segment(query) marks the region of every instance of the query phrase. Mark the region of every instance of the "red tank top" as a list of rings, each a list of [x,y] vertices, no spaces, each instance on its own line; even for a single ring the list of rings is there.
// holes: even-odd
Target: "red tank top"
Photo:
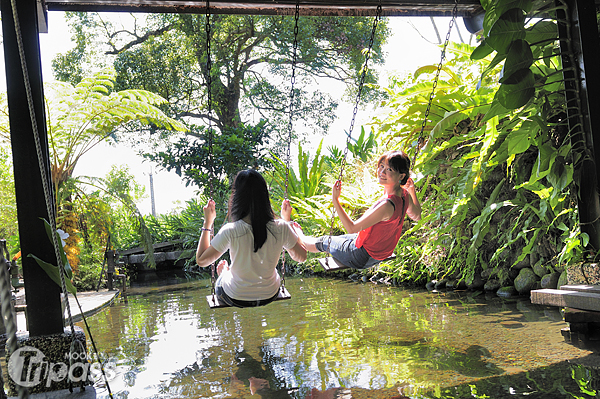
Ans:
[[[372,226],[359,232],[356,241],[356,248],[364,247],[371,257],[378,260],[385,260],[391,256],[402,234],[402,228],[408,205],[407,191],[403,189],[402,197],[395,195],[391,195],[381,201],[391,200],[395,206],[394,214],[388,220],[379,222]],[[381,202],[377,202],[375,206]]]

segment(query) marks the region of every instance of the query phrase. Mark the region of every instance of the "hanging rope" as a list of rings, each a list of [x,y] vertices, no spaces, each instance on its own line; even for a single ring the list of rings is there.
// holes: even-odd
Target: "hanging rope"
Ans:
[[[26,62],[19,17],[17,11],[16,0],[11,0],[11,5],[21,66],[22,70],[29,113],[36,150],[38,165],[42,178],[42,184],[46,208],[51,228],[51,237],[60,277],[62,292],[68,297],[68,291],[66,287],[66,279],[64,267],[59,249],[59,239],[56,227],[56,222],[52,205],[53,198],[51,190],[45,177],[49,175],[44,161],[39,133],[39,129],[35,115],[33,98],[29,74]],[[74,324],[68,298],[65,304],[67,312],[69,325],[71,330],[72,348],[83,346],[76,337]],[[105,384],[109,387],[108,381],[105,375]],[[110,397],[112,398],[112,394],[108,388]],[[91,332],[88,328],[88,333],[91,337]],[[79,342],[78,346],[75,341]]]
[[[343,151],[343,155],[339,172],[338,181],[342,181],[348,150],[351,140],[356,117],[366,76],[368,69],[368,63],[371,57],[372,49],[377,27],[381,17],[382,11],[381,0],[379,0],[376,12],[376,15],[373,22],[371,34],[367,51],[365,55],[365,59],[360,78],[352,117],[349,129],[347,133],[346,145]],[[330,232],[328,237],[327,252],[329,253],[333,232],[333,228],[335,219],[335,209],[333,207],[330,225]],[[327,268],[329,265],[329,256],[325,260]]]
[[[293,32],[294,38],[292,48],[292,66],[290,92],[289,96],[290,100],[289,112],[288,135],[287,143],[286,162],[285,187],[285,199],[288,199],[288,192],[291,157],[291,145],[293,133],[293,125],[295,89],[294,88],[296,76],[297,51],[298,45],[297,41],[299,29],[299,16],[300,2],[297,0],[296,2],[294,18],[295,23]],[[281,281],[280,290],[283,295],[285,291],[285,272],[286,268],[285,259],[285,251],[282,251],[281,258]]]
[[[412,162],[413,168],[415,164],[417,156],[424,143],[424,139],[423,135],[429,116],[440,74],[446,55],[446,50],[449,43],[451,32],[457,17],[458,0],[455,0],[452,14],[452,18],[449,23],[449,28],[447,32],[441,54],[440,62],[438,64],[435,77],[433,83],[427,106],[421,126],[420,132],[418,138],[415,153]]]

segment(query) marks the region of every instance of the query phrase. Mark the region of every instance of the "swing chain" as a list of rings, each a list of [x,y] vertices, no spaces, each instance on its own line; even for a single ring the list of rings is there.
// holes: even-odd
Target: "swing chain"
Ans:
[[[298,0],[296,2],[294,18],[295,23],[294,28],[294,37],[292,49],[292,63],[291,84],[290,93],[289,122],[288,127],[289,131],[287,144],[286,163],[285,188],[285,199],[288,199],[289,176],[291,159],[291,145],[293,130],[294,98],[295,94],[294,87],[296,76],[297,50],[298,44],[297,40],[299,29],[299,17],[300,1]],[[285,260],[285,251],[282,251],[281,258],[281,284],[280,286],[281,294],[284,294],[285,284],[285,271],[286,267]]]
[[[365,61],[362,70],[358,86],[358,88],[353,114],[347,136],[346,145],[344,149],[338,180],[342,180],[344,170],[346,162],[348,147],[351,141],[353,131],[356,117],[358,110],[366,76],[368,69],[368,63],[371,57],[372,49],[378,24],[381,18],[382,10],[381,0],[379,0],[379,3],[377,7],[376,16],[374,20],[370,37],[368,49],[365,55]]]
[[[368,63],[371,57],[372,49],[378,24],[381,18],[382,10],[381,0],[379,0],[376,12],[376,16],[374,20],[370,37],[369,44],[365,57],[365,61],[361,72],[355,104],[349,130],[347,133],[346,145],[344,149],[338,179],[341,182],[343,175],[347,157],[348,150],[351,140],[355,121],[365,80],[368,67]],[[332,237],[334,223],[335,221],[335,208],[333,208],[331,217],[330,232],[328,238],[327,251],[329,254]],[[327,257],[325,261],[327,266],[329,266]]]
[[[446,35],[441,54],[440,60],[438,64],[435,77],[432,86],[432,90],[429,96],[428,102],[422,123],[417,143],[417,146],[412,164],[415,165],[417,154],[424,144],[425,139],[424,139],[423,135],[428,119],[438,83],[439,77],[445,60],[447,47],[449,43],[451,32],[456,20],[458,12],[458,0],[455,0],[452,14],[452,18],[449,23],[449,28]]]
[[[292,62],[291,85],[289,97],[290,98],[289,115],[289,121],[288,126],[289,132],[287,144],[286,161],[285,190],[285,198],[288,198],[289,175],[291,158],[291,145],[293,129],[294,100],[295,92],[294,87],[296,79],[296,74],[297,52],[298,44],[297,40],[299,29],[298,25],[300,4],[299,0],[296,1],[294,20],[295,18],[294,32],[294,37],[292,49]]]
[[[213,132],[211,120],[212,98],[212,91],[211,93],[212,82],[211,69],[212,71],[211,48],[210,40],[211,34],[210,16],[211,17],[209,0],[206,0],[205,28],[206,36],[206,49],[207,59],[206,63],[207,75],[207,98],[208,120],[208,165],[211,183],[209,184],[210,198],[214,195],[212,182],[214,178],[213,149]],[[214,302],[215,300],[215,292],[216,276],[215,278],[216,261],[211,266],[211,294]],[[212,241],[214,228],[210,232],[210,238]]]

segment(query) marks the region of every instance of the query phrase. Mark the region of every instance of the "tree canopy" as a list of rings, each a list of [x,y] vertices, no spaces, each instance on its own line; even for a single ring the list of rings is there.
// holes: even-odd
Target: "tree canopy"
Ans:
[[[92,54],[100,48],[94,40],[101,42],[106,54],[113,57],[112,62],[117,72],[116,89],[143,89],[153,92],[168,100],[168,113],[197,128],[190,128],[180,140],[158,134],[153,136],[154,149],[144,149],[148,157],[181,174],[188,182],[201,186],[206,183],[199,175],[205,175],[205,154],[198,149],[206,145],[205,127],[209,124],[226,137],[244,139],[249,136],[260,137],[246,151],[242,159],[253,160],[264,158],[266,150],[281,154],[288,131],[290,86],[294,18],[289,16],[259,16],[211,15],[210,43],[212,66],[210,73],[212,104],[208,110],[206,98],[208,75],[206,46],[207,34],[205,15],[165,14],[135,17],[130,27],[124,27],[100,14],[67,13],[71,26],[74,30],[77,47],[55,59],[53,66],[57,78],[75,80],[81,75],[81,66],[69,62],[75,55]],[[355,95],[364,60],[364,50],[368,47],[373,25],[372,18],[299,17],[294,117],[305,132],[324,134],[335,117],[336,101],[319,86],[320,79],[327,78],[347,83],[347,95]],[[389,34],[386,20],[381,20],[377,29],[373,44],[372,63],[383,63],[385,57],[381,50]],[[369,68],[364,82],[376,82],[375,72]],[[368,101],[374,95],[367,90],[363,98]],[[253,163],[242,165],[238,162],[236,168],[247,167]]]

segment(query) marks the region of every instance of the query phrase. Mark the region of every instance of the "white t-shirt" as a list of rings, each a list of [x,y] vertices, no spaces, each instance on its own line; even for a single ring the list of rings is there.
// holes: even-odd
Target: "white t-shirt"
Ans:
[[[254,252],[254,238],[251,225],[242,220],[224,225],[213,239],[211,245],[220,252],[230,251],[231,263],[229,272],[223,271],[221,278],[223,288],[226,294],[235,299],[242,300],[249,300],[268,299],[276,294],[280,286],[280,277],[276,270],[277,263],[281,254],[282,248],[289,249],[294,247],[298,238],[288,223],[280,219],[267,223],[267,239],[261,248]]]

